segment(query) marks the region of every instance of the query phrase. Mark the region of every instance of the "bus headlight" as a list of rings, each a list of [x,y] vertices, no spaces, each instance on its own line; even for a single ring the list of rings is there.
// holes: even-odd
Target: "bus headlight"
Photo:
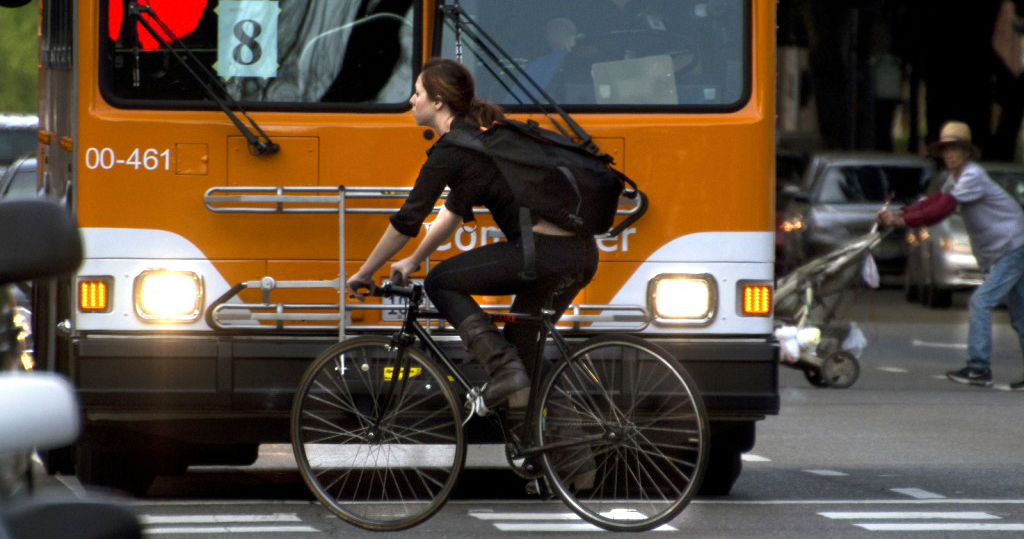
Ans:
[[[715,282],[710,274],[662,274],[651,280],[649,286],[649,303],[653,309],[656,319],[667,322],[703,323],[710,321],[714,315],[714,307],[717,302],[717,294]]]
[[[152,269],[142,272],[134,281],[134,301],[136,313],[142,320],[156,323],[165,322],[191,322],[197,320],[202,310],[204,294],[204,287],[201,279],[196,273],[188,271],[173,271],[162,269]]]

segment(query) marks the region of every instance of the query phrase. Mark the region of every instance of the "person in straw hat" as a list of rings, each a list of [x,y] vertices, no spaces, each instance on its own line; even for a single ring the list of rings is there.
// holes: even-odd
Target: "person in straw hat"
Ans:
[[[939,139],[930,148],[933,154],[940,157],[949,171],[949,177],[939,191],[921,201],[898,210],[882,210],[877,215],[877,221],[884,225],[926,226],[939,222],[952,213],[959,204],[975,257],[981,269],[988,272],[985,280],[970,297],[968,313],[968,359],[965,368],[948,372],[946,377],[955,382],[986,387],[992,386],[991,360],[992,346],[992,311],[1002,297],[1007,296],[1010,318],[1024,352],[1024,210],[1006,191],[993,181],[976,161],[980,151],[971,143],[971,130],[966,123],[951,120],[943,125]],[[1024,378],[1010,384],[1011,389],[1024,390]]]

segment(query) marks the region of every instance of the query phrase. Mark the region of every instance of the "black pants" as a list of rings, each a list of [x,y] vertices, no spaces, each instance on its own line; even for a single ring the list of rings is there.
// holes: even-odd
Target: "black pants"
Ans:
[[[483,312],[471,295],[515,295],[510,311],[518,313],[538,314],[547,306],[555,310],[557,320],[582,288],[592,280],[598,266],[598,250],[594,239],[571,236],[555,236],[535,234],[536,257],[535,262],[536,280],[525,280],[521,275],[525,263],[520,242],[501,242],[486,245],[455,256],[442,262],[428,272],[424,284],[425,290],[438,311],[455,327],[472,314]],[[520,356],[525,359],[534,357],[539,343],[540,328],[529,324],[506,324],[505,337],[519,349]],[[526,361],[527,366],[532,371],[532,361]]]

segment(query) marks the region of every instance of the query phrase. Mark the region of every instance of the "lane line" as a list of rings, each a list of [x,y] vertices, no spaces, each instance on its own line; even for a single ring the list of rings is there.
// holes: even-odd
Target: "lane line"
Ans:
[[[502,513],[480,512],[470,512],[469,515],[480,520],[580,520],[580,517],[574,513],[516,513],[506,512]]]
[[[1024,505],[1024,499],[955,499],[941,498],[939,499],[899,499],[825,500],[730,500],[692,500],[690,504],[703,505],[819,505]]]
[[[804,472],[820,476],[831,477],[837,477],[848,476],[849,474],[842,472],[833,470],[821,469],[816,470],[804,470]]]
[[[501,531],[522,532],[608,532],[592,524],[585,523],[507,523],[498,522],[493,525]],[[669,525],[664,525],[651,531],[678,531],[678,529]]]
[[[896,367],[890,367],[884,366],[882,367],[876,367],[876,370],[884,372],[893,373],[898,373],[900,374],[909,372],[908,369]]]
[[[747,453],[743,453],[741,456],[741,459],[746,462],[771,462],[771,459],[759,455]]]
[[[841,520],[869,520],[892,519],[945,519],[968,520],[983,520],[1000,519],[1000,517],[984,512],[967,511],[965,512],[821,512],[817,514],[830,519]]]
[[[147,528],[143,531],[145,535],[164,534],[204,534],[227,533],[249,534],[258,533],[295,533],[318,532],[321,530],[308,526],[269,526],[265,527],[249,526],[204,526],[202,527],[181,527]]]
[[[1024,524],[1016,523],[999,524],[989,523],[876,523],[857,523],[855,525],[870,531],[1024,531]]]
[[[895,489],[890,489],[891,491],[918,499],[940,499],[945,498],[945,496],[917,488],[893,488]]]
[[[923,341],[918,339],[913,339],[911,342],[912,346],[919,347],[942,348],[950,349],[967,350],[967,343],[947,343]]]
[[[140,520],[144,525],[169,524],[198,524],[221,523],[255,523],[278,522],[302,522],[296,513],[277,513],[275,514],[257,514],[241,515],[235,514],[213,515],[140,515]]]

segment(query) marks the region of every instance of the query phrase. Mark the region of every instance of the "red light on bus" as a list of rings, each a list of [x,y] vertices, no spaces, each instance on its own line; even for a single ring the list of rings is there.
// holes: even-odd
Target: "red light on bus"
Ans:
[[[149,0],[148,3],[157,15],[171,30],[178,38],[184,38],[195,30],[208,4],[208,0]],[[116,41],[120,35],[125,14],[121,1],[109,1],[108,6],[108,34],[111,40]],[[141,24],[137,24],[137,30],[143,50],[154,50],[159,48],[158,41]],[[161,36],[166,40],[171,40],[161,29]],[[148,19],[153,27],[159,27],[156,23]]]

